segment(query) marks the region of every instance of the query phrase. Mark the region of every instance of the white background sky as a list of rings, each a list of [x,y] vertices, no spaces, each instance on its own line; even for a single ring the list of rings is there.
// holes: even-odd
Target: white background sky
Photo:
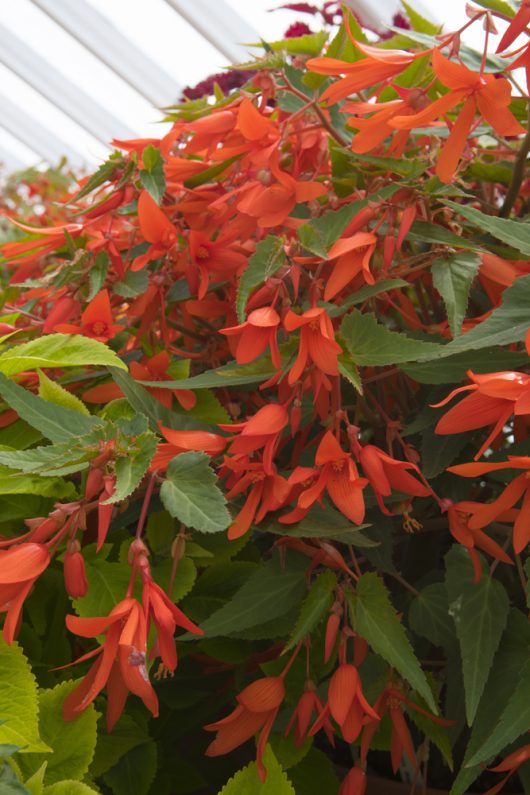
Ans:
[[[29,0],[0,0],[0,22],[80,88],[140,136],[160,135],[160,112],[44,14]],[[192,85],[225,65],[226,59],[163,0],[90,0],[88,1],[139,48],[146,53],[182,86]],[[20,79],[8,68],[0,63],[0,86],[3,93],[64,142],[68,142],[91,167],[105,156],[105,146]],[[267,40],[280,39],[289,24],[299,18],[311,24],[311,17],[284,10],[269,13],[269,9],[279,5],[272,0],[226,0],[230,6]],[[449,31],[464,23],[464,2],[460,0],[445,0],[441,2],[422,0],[422,8],[431,10],[432,20],[443,22]],[[9,152],[26,164],[38,162],[38,157],[18,139],[0,127],[0,149]],[[389,4],[392,0],[372,0],[373,9]],[[481,32],[479,28],[470,43],[480,44]],[[217,0],[209,0],[213,6]],[[62,0],[67,3],[77,0]]]

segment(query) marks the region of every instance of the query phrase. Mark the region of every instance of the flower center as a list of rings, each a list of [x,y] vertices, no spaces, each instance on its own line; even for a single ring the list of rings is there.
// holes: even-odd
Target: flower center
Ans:
[[[91,329],[94,335],[100,336],[104,336],[108,333],[109,329],[108,325],[103,321],[97,321],[92,324]]]
[[[196,258],[200,260],[206,260],[210,258],[210,252],[206,246],[202,245],[197,250],[196,254]]]

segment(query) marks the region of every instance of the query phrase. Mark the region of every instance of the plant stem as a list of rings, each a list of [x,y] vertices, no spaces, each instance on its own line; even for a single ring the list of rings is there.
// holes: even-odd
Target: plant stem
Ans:
[[[518,196],[525,172],[526,162],[527,156],[530,151],[530,104],[528,110],[528,130],[523,140],[515,161],[512,179],[505,197],[504,203],[499,213],[500,217],[504,218],[508,217]]]

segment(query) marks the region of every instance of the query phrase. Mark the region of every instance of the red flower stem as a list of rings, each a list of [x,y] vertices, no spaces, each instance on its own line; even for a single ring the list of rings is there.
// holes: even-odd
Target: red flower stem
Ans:
[[[136,539],[140,538],[143,531],[145,522],[147,517],[148,510],[154,487],[156,480],[157,473],[155,470],[151,475],[145,494],[139,519],[136,531]]]

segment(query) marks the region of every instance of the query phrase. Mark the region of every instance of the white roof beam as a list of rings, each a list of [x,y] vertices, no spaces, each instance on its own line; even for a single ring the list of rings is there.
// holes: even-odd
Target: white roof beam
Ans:
[[[81,155],[43,126],[21,108],[13,103],[5,95],[0,95],[0,106],[2,110],[0,117],[0,125],[36,153],[43,159],[52,164],[56,164],[62,157],[67,157],[69,162],[75,166],[79,166],[83,161]]]
[[[0,163],[4,167],[2,169],[8,177],[10,172],[23,170],[28,166],[11,152],[0,146]]]
[[[0,25],[0,60],[3,64],[96,138],[107,145],[113,137],[135,137],[135,133],[64,76],[47,61],[32,50],[20,39],[4,26]]]
[[[244,44],[260,42],[259,34],[223,0],[165,0],[170,6],[232,63],[236,63],[249,59],[249,53]]]
[[[63,0],[31,0],[35,5],[152,104],[159,106],[167,105],[178,97],[182,88],[176,80],[141,51],[113,25],[111,21],[85,0],[78,0],[67,2]]]

